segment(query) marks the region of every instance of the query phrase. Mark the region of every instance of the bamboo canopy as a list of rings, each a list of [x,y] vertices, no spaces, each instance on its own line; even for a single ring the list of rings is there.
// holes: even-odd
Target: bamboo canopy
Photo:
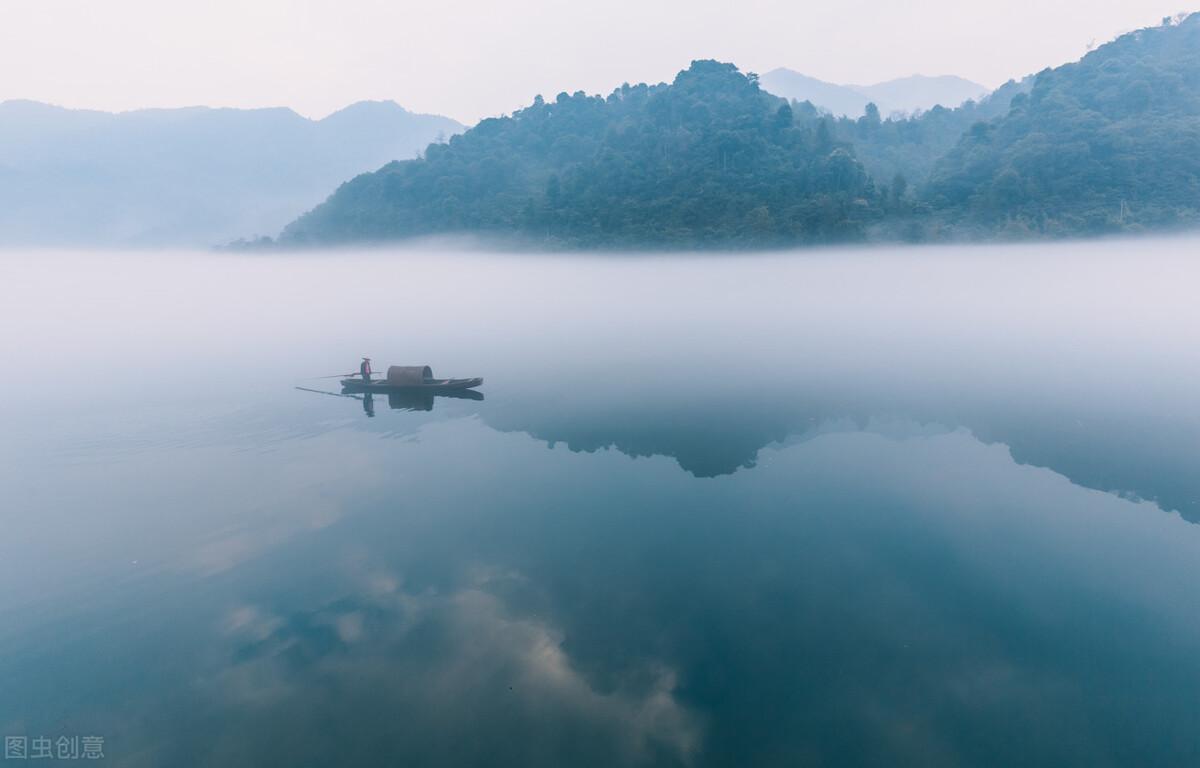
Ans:
[[[392,386],[403,387],[421,386],[433,378],[432,369],[428,366],[389,366],[386,378],[388,384]]]

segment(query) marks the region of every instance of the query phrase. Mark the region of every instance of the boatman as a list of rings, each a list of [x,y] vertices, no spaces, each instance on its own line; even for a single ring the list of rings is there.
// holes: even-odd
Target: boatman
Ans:
[[[364,382],[370,382],[372,373],[370,357],[363,357],[360,366],[360,373]]]

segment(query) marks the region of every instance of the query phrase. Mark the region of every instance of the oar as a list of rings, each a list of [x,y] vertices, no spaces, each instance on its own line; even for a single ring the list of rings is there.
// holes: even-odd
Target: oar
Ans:
[[[355,373],[339,374],[331,375],[327,376],[311,377],[313,379],[327,379],[334,378],[357,377],[361,375],[360,371]]]
[[[361,400],[363,397],[354,394],[338,393],[312,389],[298,386],[295,389],[308,392],[331,395],[332,396],[347,397]]]

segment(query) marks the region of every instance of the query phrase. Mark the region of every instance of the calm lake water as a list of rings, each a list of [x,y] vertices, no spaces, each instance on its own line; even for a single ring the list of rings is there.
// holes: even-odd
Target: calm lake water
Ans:
[[[0,255],[0,502],[0,732],[33,750],[64,737],[101,736],[107,762],[123,766],[495,766],[752,765],[1193,766],[1200,761],[1200,240],[1152,240],[1020,247],[844,250],[733,257],[526,256],[423,249],[338,254],[10,253]],[[485,376],[484,400],[361,400],[297,389],[338,391],[336,379],[312,378],[355,369],[361,355],[386,364],[429,364],[439,376]]]

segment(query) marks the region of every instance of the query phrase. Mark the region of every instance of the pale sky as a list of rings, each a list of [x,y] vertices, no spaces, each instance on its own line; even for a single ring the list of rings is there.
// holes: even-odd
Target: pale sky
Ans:
[[[527,105],[538,92],[550,97],[562,90],[605,94],[623,82],[666,81],[695,58],[718,58],[759,73],[783,66],[832,82],[869,83],[912,74],[956,74],[990,86],[1080,57],[1089,45],[1190,9],[1177,0],[745,0],[723,2],[667,0],[465,0],[413,2],[389,0],[0,0],[0,99],[27,98],[69,106],[116,110],[158,106],[288,106],[316,118],[361,99],[393,99],[411,110],[444,114],[468,123]]]

